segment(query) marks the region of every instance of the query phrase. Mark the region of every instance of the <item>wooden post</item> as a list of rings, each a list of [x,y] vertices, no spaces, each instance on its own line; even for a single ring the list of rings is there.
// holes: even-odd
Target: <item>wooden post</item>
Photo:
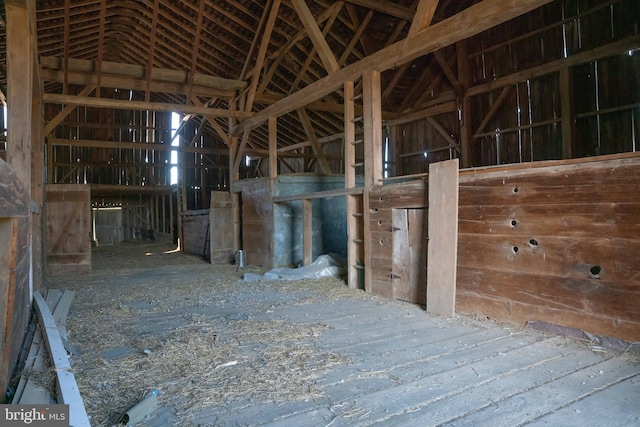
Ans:
[[[8,67],[7,72],[8,133],[7,150],[7,162],[15,172],[19,180],[23,183],[28,194],[31,195],[32,175],[31,176],[32,148],[33,83],[35,38],[30,13],[35,13],[35,3],[28,1],[5,1],[7,42],[6,46]]]
[[[560,90],[561,112],[562,147],[563,159],[568,159],[572,158],[572,141],[573,137],[572,110],[572,97],[573,99],[571,80],[570,67],[563,67],[560,71]]]
[[[237,136],[233,136],[231,132],[235,124],[235,120],[230,117],[229,122],[230,135],[229,146],[229,185],[231,204],[232,204],[233,226],[234,230],[233,235],[233,248],[234,252],[238,251],[241,247],[241,234],[240,201],[240,194],[234,191],[234,184],[239,178],[239,170],[234,168],[234,162],[239,150],[239,140]],[[233,97],[229,99],[230,110],[235,111],[236,109],[236,102]]]
[[[461,85],[462,91],[459,98],[459,106],[461,115],[460,126],[460,145],[461,151],[460,156],[461,160],[460,163],[463,168],[467,168],[472,166],[472,160],[471,151],[473,139],[471,125],[471,114],[470,99],[467,95],[467,91],[469,86],[469,66],[467,44],[464,39],[456,44],[457,59],[458,65],[458,81]]]
[[[458,159],[429,164],[429,201],[428,226],[429,234],[427,263],[427,312],[449,316],[453,316],[455,312],[457,249],[458,234],[457,230],[458,212]]]
[[[310,265],[313,261],[312,246],[312,236],[313,232],[312,227],[312,199],[303,199],[303,261],[304,265]]]
[[[278,165],[277,150],[277,117],[269,117],[268,123],[269,135],[269,173],[270,179],[275,180],[278,174],[277,165]]]
[[[363,117],[364,129],[365,187],[369,188],[381,185],[383,176],[382,171],[382,120],[381,107],[380,72],[376,70],[369,70],[363,74]]]

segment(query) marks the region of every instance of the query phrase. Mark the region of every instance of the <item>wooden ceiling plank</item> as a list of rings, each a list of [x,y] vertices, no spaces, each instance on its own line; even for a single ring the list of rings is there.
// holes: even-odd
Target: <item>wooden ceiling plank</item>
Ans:
[[[346,0],[349,2],[367,8],[411,22],[413,20],[415,13],[411,10],[393,3],[386,0]]]
[[[430,26],[439,2],[439,0],[420,0],[412,23],[408,33],[408,37],[411,37]]]
[[[331,73],[339,69],[340,67],[333,53],[307,5],[304,0],[291,0],[292,3],[315,48],[316,49],[327,72]]]
[[[101,108],[152,111],[161,111],[221,117],[246,118],[250,117],[254,113],[239,111],[233,111],[225,109],[216,109],[204,107],[181,105],[166,103],[123,100],[64,95],[49,93],[43,94],[43,102],[48,103],[52,103]]]
[[[68,116],[76,107],[76,105],[66,105],[54,118],[45,125],[43,133],[45,137],[49,135],[61,121]],[[92,85],[86,87],[80,92],[78,96],[88,96],[95,89],[96,85]]]

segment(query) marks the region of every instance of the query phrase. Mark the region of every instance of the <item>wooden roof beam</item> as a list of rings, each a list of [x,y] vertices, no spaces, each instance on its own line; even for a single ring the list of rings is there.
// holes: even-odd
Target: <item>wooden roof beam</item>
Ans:
[[[136,78],[146,82],[146,66],[113,62],[103,60],[102,67],[103,78],[107,75]],[[195,73],[193,83],[194,85],[221,90],[241,90],[247,86],[246,82],[218,77],[199,73]],[[159,68],[152,68],[151,73],[151,77],[154,82],[188,83],[188,73],[184,71]],[[96,61],[68,58],[68,72],[72,72],[95,73],[97,66]],[[64,62],[57,57],[41,57],[40,62],[42,70],[60,70],[64,72]]]
[[[291,1],[313,44],[318,53],[325,68],[330,73],[339,69],[340,67],[333,53],[312,14],[304,0],[291,0]]]
[[[346,0],[350,3],[365,7],[376,11],[411,22],[414,18],[415,12],[409,9],[384,0]]]
[[[419,2],[416,13],[408,34],[408,37],[412,37],[417,33],[429,27],[431,23],[439,2],[439,0],[420,0],[420,4]]]
[[[261,111],[234,128],[232,134],[236,136],[263,123],[271,116],[278,116],[302,107],[333,92],[341,87],[345,81],[355,80],[361,76],[364,71],[372,69],[386,70],[469,37],[533,10],[553,0],[484,0],[459,13],[432,26],[418,33],[413,37],[407,38],[385,48],[355,63],[334,72]]]
[[[224,109],[216,109],[204,107],[166,103],[123,100],[65,95],[46,93],[43,96],[43,102],[48,103],[104,108],[134,110],[175,112],[179,113],[232,118],[249,118],[253,113],[240,111],[235,111]]]

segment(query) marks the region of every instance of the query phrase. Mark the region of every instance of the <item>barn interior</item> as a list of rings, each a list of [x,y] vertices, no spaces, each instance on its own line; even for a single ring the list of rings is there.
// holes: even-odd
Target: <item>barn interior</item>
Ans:
[[[119,365],[89,348],[91,330],[106,319],[90,319],[83,301],[97,311],[125,307],[129,326],[139,321],[164,323],[194,337],[233,321],[240,336],[263,322],[273,329],[262,334],[277,342],[274,331],[293,318],[308,328],[291,340],[328,339],[316,345],[327,371],[318,370],[319,359],[305,358],[317,372],[312,384],[331,384],[336,395],[320,389],[279,395],[268,407],[257,404],[265,396],[215,396],[233,402],[223,415],[219,401],[197,406],[200,415],[167,412],[162,416],[201,425],[371,425],[499,424],[515,425],[593,421],[593,403],[622,425],[638,423],[640,367],[634,354],[640,350],[640,164],[640,4],[635,0],[341,0],[183,0],[117,1],[95,0],[5,0],[0,11],[0,94],[3,106],[0,154],[0,389],[9,403],[24,363],[41,297],[56,287],[78,293],[68,319],[82,335],[69,335],[69,345],[83,341],[86,353]],[[550,404],[554,387],[577,390],[571,381],[540,380],[549,390],[523,385],[521,390],[472,407],[465,392],[499,394],[483,376],[498,364],[511,370],[492,376],[526,384],[510,375],[543,366],[535,356],[518,367],[481,354],[449,363],[484,363],[465,372],[477,377],[429,399],[429,384],[448,382],[444,372],[427,373],[441,338],[411,348],[416,332],[429,337],[435,328],[476,339],[460,346],[460,351],[490,343],[491,353],[516,359],[539,354],[548,362],[562,345],[581,367],[563,376],[579,384],[598,363],[608,363],[615,377]],[[327,253],[344,260],[344,277],[325,286],[260,281],[248,286],[241,273],[262,274],[275,268],[308,266]],[[173,296],[174,273],[198,283],[214,278],[203,287],[183,286],[198,309],[179,303],[194,323],[184,326],[145,312],[169,308],[166,304],[130,305],[153,297],[128,294],[130,284]],[[234,384],[233,369],[253,359],[228,353],[209,363],[211,374]],[[410,362],[361,365],[371,358],[381,360],[401,344],[414,356],[411,373],[390,375]],[[547,406],[524,417],[515,400],[530,390],[528,404]],[[98,416],[84,398],[95,425],[111,425],[115,415]],[[359,381],[340,388],[352,365],[361,367]],[[516,333],[518,343],[496,350],[495,341]],[[129,392],[116,413],[141,397]],[[409,388],[415,386],[409,399],[388,398]],[[248,348],[270,354],[245,335]],[[209,347],[225,342],[223,335],[214,335]],[[141,342],[152,356],[163,350]],[[117,265],[124,259],[137,263],[134,267]],[[171,339],[154,329],[158,341]],[[454,395],[458,404],[444,404]]]

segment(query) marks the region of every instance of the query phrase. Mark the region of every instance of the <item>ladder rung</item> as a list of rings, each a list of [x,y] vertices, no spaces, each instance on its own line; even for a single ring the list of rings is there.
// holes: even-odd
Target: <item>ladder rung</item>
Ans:
[[[357,94],[359,95],[355,95],[352,99],[353,100],[361,99],[363,96],[363,94]]]
[[[365,268],[364,265],[353,265],[354,268],[363,270]]]
[[[364,166],[364,162],[360,162],[358,163],[352,164],[351,167],[355,168],[359,167]]]
[[[352,241],[355,243],[364,243],[364,240],[362,239],[353,239]]]
[[[364,214],[360,212],[358,213],[353,213],[352,216],[355,217],[363,217],[364,215]]]
[[[361,116],[359,117],[357,117],[350,121],[353,123],[361,122],[363,119],[363,117]]]
[[[360,139],[356,140],[350,143],[353,145],[357,145],[363,143],[364,140],[363,139]]]

